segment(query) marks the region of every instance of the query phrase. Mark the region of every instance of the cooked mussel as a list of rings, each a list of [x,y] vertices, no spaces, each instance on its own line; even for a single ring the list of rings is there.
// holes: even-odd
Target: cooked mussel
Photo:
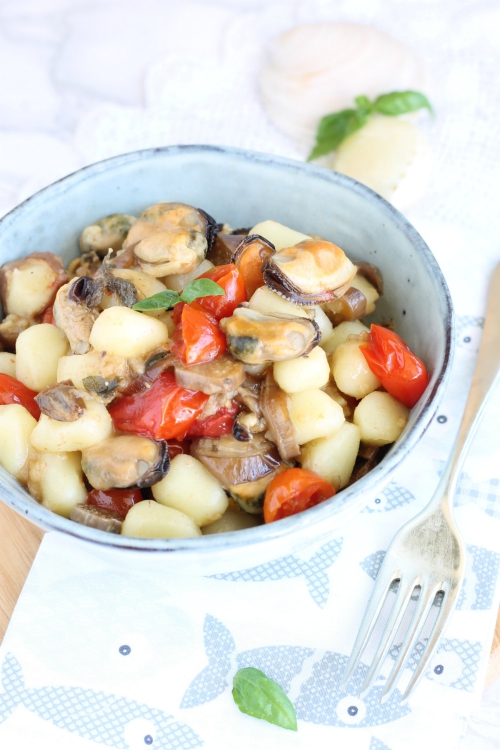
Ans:
[[[223,319],[221,323],[221,328],[226,334],[228,347],[235,358],[248,365],[259,365],[269,362],[282,361],[305,355],[319,342],[320,336],[319,328],[315,322],[309,319],[283,315],[264,315],[246,307],[238,307],[234,312],[232,317]]]
[[[291,247],[284,248],[267,259],[263,269],[264,282],[271,290],[300,305],[317,305],[342,296],[347,290],[356,272],[356,268],[339,247],[330,242],[318,240],[304,240]]]
[[[53,315],[58,328],[65,334],[70,343],[72,354],[84,354],[90,350],[90,345],[89,341],[92,328],[99,314],[98,310],[94,306],[102,297],[102,291],[92,278],[83,276],[75,279],[61,287],[56,296],[53,308]]]
[[[264,282],[262,270],[265,262],[275,253],[275,246],[263,237],[257,234],[253,234],[245,237],[238,246],[231,260],[242,274],[244,280],[247,293],[249,299],[259,287],[263,286]]]
[[[157,277],[188,273],[193,270],[202,262],[213,243],[217,232],[217,225],[214,219],[202,210],[182,203],[160,203],[146,209],[132,226],[125,241],[125,247],[134,246],[134,254],[142,270]]]
[[[107,254],[110,248],[115,251],[120,250],[132,224],[136,221],[136,217],[129,215],[117,213],[105,217],[86,227],[83,231],[79,239],[80,250],[83,254],[91,252],[95,252],[102,257]]]
[[[154,441],[144,437],[131,435],[112,436],[82,452],[82,469],[93,488],[100,490],[134,487],[145,488],[157,483],[167,474],[169,467],[169,456],[167,443],[163,441]]]

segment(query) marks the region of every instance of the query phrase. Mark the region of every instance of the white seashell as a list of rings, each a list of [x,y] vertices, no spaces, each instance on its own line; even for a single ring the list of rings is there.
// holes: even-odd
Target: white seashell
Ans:
[[[430,169],[429,147],[425,137],[412,122],[401,118],[374,115],[366,125],[347,138],[334,153],[321,158],[317,163],[343,173],[363,183],[384,197],[400,210],[405,211],[414,205],[422,196],[428,184]]]
[[[400,90],[416,90],[427,94],[428,82],[425,68],[415,53],[403,44],[378,29],[363,25],[347,23],[318,23],[298,26],[278,36],[271,42],[269,61],[261,73],[260,87],[264,105],[269,117],[282,131],[309,148],[313,145],[319,121],[325,115],[354,106],[354,98],[364,94],[371,99],[381,94]]]

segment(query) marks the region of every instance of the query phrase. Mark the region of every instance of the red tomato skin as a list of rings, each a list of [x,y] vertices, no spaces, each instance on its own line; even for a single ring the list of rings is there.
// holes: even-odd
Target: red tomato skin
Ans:
[[[179,323],[174,332],[171,350],[185,365],[193,365],[211,361],[222,354],[228,348],[225,336],[218,326],[216,321],[209,313],[190,304],[185,304],[182,309]]]
[[[182,439],[191,425],[203,410],[209,396],[200,392],[188,390],[178,386],[172,373],[164,371],[152,384],[150,388],[136,395],[125,397],[112,403],[109,412],[117,429],[126,433],[142,435],[157,440],[166,440],[174,438]]]
[[[131,507],[144,499],[139,489],[121,489],[99,490],[94,489],[87,496],[87,504],[95,506],[105,510],[109,512],[116,513],[124,519]]]
[[[241,409],[240,405],[233,401],[231,407],[224,407],[220,409],[214,414],[202,421],[195,421],[191,426],[186,436],[189,439],[197,437],[221,437],[232,432],[234,418]]]
[[[267,488],[264,503],[264,518],[266,524],[303,511],[328,499],[336,493],[334,487],[316,473],[305,469],[294,468],[288,469],[274,477]]]
[[[40,410],[38,405],[34,399],[37,394],[29,389],[17,379],[4,373],[0,373],[0,405],[19,404],[26,408],[37,421],[40,416]]]
[[[424,363],[420,360],[397,334],[381,326],[372,324],[368,343],[359,345],[370,369],[374,373],[388,393],[410,409],[415,405],[427,387],[429,380]]]
[[[216,266],[203,274],[198,278],[203,278],[210,279],[218,284],[224,289],[225,295],[211,296],[203,297],[196,300],[199,306],[214,316],[216,320],[220,320],[225,317],[230,317],[238,305],[248,300],[247,294],[243,278],[237,268],[234,264],[228,264],[221,266]]]

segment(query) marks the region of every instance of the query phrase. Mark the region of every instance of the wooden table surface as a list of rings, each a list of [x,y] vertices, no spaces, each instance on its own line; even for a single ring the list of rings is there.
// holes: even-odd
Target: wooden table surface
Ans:
[[[39,546],[44,533],[5,505],[0,502],[0,643],[2,641],[12,613]],[[486,685],[490,684],[496,677],[500,676],[500,610],[499,610],[486,680]]]

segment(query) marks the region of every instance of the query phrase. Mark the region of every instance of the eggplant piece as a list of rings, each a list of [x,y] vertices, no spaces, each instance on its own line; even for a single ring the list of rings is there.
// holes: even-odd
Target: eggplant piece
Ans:
[[[209,362],[187,367],[179,365],[174,368],[177,385],[190,390],[200,391],[208,395],[233,392],[244,382],[246,374],[242,363],[227,355],[223,355]]]
[[[264,365],[272,362],[293,359],[307,354],[320,340],[320,333],[317,324],[310,319],[285,315],[264,315],[248,308],[241,306],[235,309],[233,316],[222,320],[220,325],[222,330],[226,333],[228,347],[235,358],[241,361],[246,365]]]
[[[120,435],[110,437],[82,452],[82,469],[92,487],[99,490],[106,490],[114,488],[123,489],[132,487],[145,488],[157,483],[167,474],[169,467],[169,462],[168,444],[164,441],[154,441],[144,437],[132,435]]]
[[[237,248],[245,238],[245,234],[230,234],[218,233],[212,248],[207,253],[206,258],[216,266],[229,264],[233,262],[232,259]]]
[[[122,518],[118,515],[92,505],[82,504],[78,504],[71,510],[70,519],[80,524],[101,530],[109,533],[120,534],[122,526]]]
[[[269,370],[261,390],[260,401],[260,407],[266,420],[270,436],[277,446],[280,455],[283,460],[289,460],[300,455],[300,447],[296,439],[295,430],[289,415],[290,399],[289,395],[279,387],[271,370]]]
[[[366,313],[367,303],[365,295],[360,291],[354,287],[350,287],[343,296],[322,305],[322,309],[333,324],[335,326],[345,321],[353,321],[364,317]]]
[[[231,435],[226,435],[220,438],[201,438],[194,440],[191,446],[191,454],[203,463],[206,467],[221,483],[225,488],[255,481],[273,472],[281,463],[275,445],[260,435],[255,435],[249,442],[240,442]]]
[[[383,295],[383,280],[379,270],[375,265],[362,261],[354,261],[357,268],[357,273],[362,276],[375,287],[379,295]]]
[[[27,318],[39,316],[47,306],[51,304],[57,289],[67,282],[69,277],[63,266],[61,259],[53,253],[45,252],[35,252],[21,259],[5,263],[0,270],[0,297],[4,312],[7,316],[10,313]]]
[[[66,380],[46,387],[34,398],[42,413],[51,418],[63,422],[71,422],[76,421],[83,415],[86,410],[86,405],[80,393],[74,386],[71,380]]]
[[[338,246],[326,241],[307,239],[274,254],[265,262],[263,270],[264,282],[270,289],[296,304],[303,305],[318,305],[340,297],[346,292],[356,273],[356,268]]]
[[[93,308],[94,304],[99,304],[100,299],[99,294],[99,288],[91,277],[80,277],[59,288],[53,308],[53,314],[57,326],[68,338],[73,354],[86,354],[90,349],[89,337],[93,326],[100,312]]]
[[[25,330],[35,324],[35,321],[31,318],[20,316],[11,312],[0,322],[0,344],[10,349],[14,350],[18,336]]]

